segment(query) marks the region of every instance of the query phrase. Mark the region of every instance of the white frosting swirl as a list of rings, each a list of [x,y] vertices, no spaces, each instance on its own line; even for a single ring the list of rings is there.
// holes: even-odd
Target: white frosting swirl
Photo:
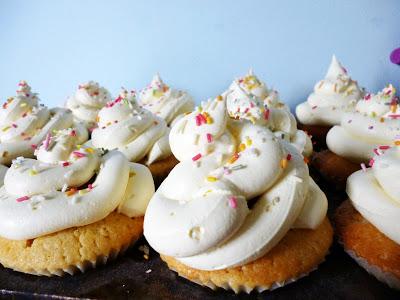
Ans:
[[[279,139],[265,126],[254,124],[245,120],[235,120],[228,118],[225,95],[204,103],[193,112],[185,116],[171,129],[170,144],[174,155],[181,161],[171,172],[150,201],[145,217],[144,230],[146,238],[153,248],[163,254],[176,257],[185,264],[198,269],[209,270],[223,269],[244,264],[262,256],[276,245],[289,229],[294,227],[309,228],[316,228],[326,215],[327,201],[325,196],[308,175],[308,169],[301,155],[289,144]],[[254,206],[250,209],[246,201],[258,198]]]
[[[99,83],[92,81],[88,82],[80,85],[74,95],[68,98],[65,106],[73,112],[74,118],[77,123],[81,122],[89,128],[91,128],[96,124],[96,120],[98,112],[106,105],[106,103],[112,100],[109,91],[105,88],[99,85]]]
[[[61,131],[55,136],[45,140],[37,151],[38,160],[21,157],[15,160],[5,176],[4,185],[0,190],[0,237],[16,240],[21,240],[34,238],[72,227],[85,225],[99,221],[116,209],[120,212],[130,217],[137,216],[143,216],[148,202],[154,192],[154,183],[150,172],[145,166],[128,162],[122,153],[115,151],[110,152],[102,157],[99,149],[91,148],[89,143],[80,146],[81,137],[72,129]]]
[[[302,103],[296,107],[296,116],[301,123],[309,125],[327,125],[329,126],[339,124],[343,113],[354,110],[357,101],[363,97],[363,92],[359,87],[356,81],[352,80],[347,73],[346,69],[339,63],[334,55],[325,78],[317,83],[314,88],[314,92],[310,94],[306,102]]]
[[[114,101],[107,104],[98,114],[98,128],[94,129],[92,133],[92,142],[95,147],[107,149],[117,149],[123,153],[131,161],[138,162],[147,155],[147,165],[153,162],[167,157],[171,155],[169,144],[165,142],[169,133],[169,130],[164,120],[156,116],[149,111],[138,106],[136,102],[135,93],[123,90],[119,96]]]
[[[328,133],[326,141],[329,149],[333,152],[354,162],[364,162],[371,158],[375,149],[380,145],[393,145],[393,141],[400,135],[400,111],[395,89],[391,84],[375,95],[368,94],[356,104],[356,112],[347,113],[343,114],[340,126],[334,126]]]
[[[233,82],[226,93],[227,103],[227,108],[229,115],[233,118],[237,118],[249,120],[253,123],[267,126],[270,129],[275,133],[275,135],[284,139],[293,144],[303,155],[308,156],[312,154],[312,145],[310,137],[302,131],[297,129],[297,123],[295,118],[286,105],[280,101],[279,97],[277,92],[271,89],[269,90],[264,83],[259,80],[250,69],[247,76],[237,79]]]
[[[354,173],[348,178],[347,185],[347,193],[354,207],[371,223],[381,232],[398,244],[400,244],[400,225],[399,221],[400,215],[400,187],[398,180],[400,177],[400,146],[395,146],[383,151],[383,153],[374,157],[372,167],[367,169],[358,171]]]
[[[39,105],[39,99],[36,93],[32,93],[31,88],[25,81],[20,81],[16,97],[11,97],[4,103],[0,109],[0,163],[5,164],[10,164],[12,160],[19,156],[33,157],[34,150],[41,141],[45,138],[48,133],[72,126],[72,114],[70,110],[59,108],[49,109],[43,105]]]
[[[170,125],[176,118],[185,113],[193,111],[194,105],[192,97],[185,91],[173,89],[166,85],[162,80],[158,74],[156,74],[149,85],[140,92],[140,102],[142,106],[166,121]]]

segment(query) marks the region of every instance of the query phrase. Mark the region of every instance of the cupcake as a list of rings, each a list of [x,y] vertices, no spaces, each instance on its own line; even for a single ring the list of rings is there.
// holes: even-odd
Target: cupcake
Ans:
[[[371,167],[355,172],[348,178],[346,191],[349,197],[336,211],[335,220],[338,236],[346,252],[363,268],[378,279],[393,288],[400,289],[400,226],[398,221],[400,216],[400,187],[398,180],[400,173],[400,146],[393,146],[375,156]]]
[[[171,128],[170,139],[171,150],[180,162],[171,172],[151,199],[145,215],[144,232],[146,239],[155,250],[159,252],[169,268],[188,280],[213,289],[219,287],[238,291],[266,290],[282,286],[304,276],[313,270],[324,260],[332,241],[332,229],[326,216],[327,200],[324,194],[309,176],[308,169],[300,153],[286,141],[276,137],[266,126],[251,123],[245,119],[236,120],[229,117],[226,106],[226,97],[224,95],[203,103],[192,112],[181,119]]]
[[[99,83],[92,81],[88,82],[80,85],[73,96],[69,97],[66,102],[66,107],[70,109],[73,113],[75,123],[81,123],[85,125],[88,129],[92,129],[96,124],[96,118],[98,113],[106,104],[112,100],[110,93],[107,89],[99,85]]]
[[[394,145],[396,138],[400,140],[400,111],[395,89],[390,83],[381,91],[376,94],[368,94],[356,104],[355,112],[348,112],[343,114],[340,124],[335,126],[328,132],[326,140],[328,149],[315,155],[312,163],[325,179],[332,183],[344,188],[348,176],[360,168],[360,163],[368,164],[373,155],[378,153],[387,148]]]
[[[226,103],[229,116],[236,119],[244,119],[256,124],[267,126],[277,136],[287,141],[297,148],[305,157],[309,157],[312,153],[312,145],[310,137],[303,131],[297,129],[296,119],[285,104],[280,99],[277,91],[270,89],[253,74],[251,69],[248,74],[244,77],[239,78],[233,81],[226,93]]]
[[[164,83],[157,73],[153,78],[151,82],[147,87],[140,91],[139,96],[140,104],[145,108],[164,120],[169,126],[173,123],[175,119],[179,118],[182,114],[193,111],[194,103],[192,97],[185,91],[173,89]]]
[[[136,101],[135,93],[122,90],[120,94],[114,101],[107,103],[105,107],[100,110],[97,118],[97,122],[98,127],[92,131],[92,142],[95,147],[111,150],[116,148],[120,151],[127,157],[129,161],[144,163],[148,165],[154,177],[156,184],[160,183],[174,166],[177,162],[173,156],[168,142],[169,128],[164,120],[156,115],[147,110],[140,107]]]
[[[148,202],[154,192],[154,185],[151,174],[145,166],[128,162],[124,155],[117,151],[111,151],[105,154],[87,144],[77,144],[81,138],[71,130],[64,130],[45,142],[36,150],[37,160],[20,157],[15,160],[5,175],[4,186],[0,191],[0,262],[3,266],[20,272],[45,276],[72,274],[108,261],[122,252],[141,236],[143,228],[143,216]]]
[[[342,116],[345,112],[354,111],[355,105],[363,96],[363,90],[359,88],[357,82],[351,79],[346,70],[339,62],[334,55],[329,68],[324,80],[319,81],[315,86],[313,93],[310,94],[306,102],[299,104],[296,108],[296,115],[299,122],[299,128],[307,131],[312,135],[316,144],[320,148],[325,148],[325,138],[327,133],[332,126],[340,124]]]
[[[18,85],[16,96],[8,98],[0,110],[0,164],[8,165],[11,164],[12,160],[20,156],[29,157],[33,157],[34,151],[39,144],[49,135],[58,130],[70,127],[73,124],[71,111],[61,108],[56,108],[50,109],[39,103],[39,99],[36,93],[33,93],[30,86],[25,81],[21,81]]]

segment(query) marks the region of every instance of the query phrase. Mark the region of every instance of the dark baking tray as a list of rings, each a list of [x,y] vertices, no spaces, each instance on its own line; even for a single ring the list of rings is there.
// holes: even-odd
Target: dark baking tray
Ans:
[[[237,298],[244,299],[400,299],[400,293],[389,288],[372,277],[343,252],[342,248],[335,242],[329,254],[319,268],[308,276],[284,287],[270,292],[243,294],[236,296],[233,292],[221,290],[213,291],[207,288],[199,286],[177,276],[174,272],[170,271],[160,259],[157,253],[151,250],[149,260],[144,260],[142,252],[138,250],[138,246],[146,244],[146,240],[142,239],[125,254],[125,255],[106,265],[76,276],[56,277],[51,278],[28,275],[16,272],[0,267],[0,297],[5,298],[19,298],[23,299],[40,298],[55,298],[74,297],[112,299],[229,299]],[[332,191],[325,186],[314,173],[313,176],[327,194],[330,201],[329,215],[333,215],[334,208],[346,197],[343,193]]]

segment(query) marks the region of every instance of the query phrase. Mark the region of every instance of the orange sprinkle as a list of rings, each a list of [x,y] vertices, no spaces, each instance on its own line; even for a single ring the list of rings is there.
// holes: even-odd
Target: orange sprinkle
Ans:
[[[400,139],[399,141],[395,141],[394,143],[396,146],[400,146]]]
[[[66,192],[67,196],[71,196],[75,194],[77,191],[77,189],[75,188],[71,188],[70,190]]]
[[[230,159],[228,162],[231,164],[235,162],[239,157],[239,153],[235,153]]]
[[[303,159],[306,164],[309,164],[310,161],[308,157],[304,157],[304,159]]]
[[[246,149],[246,145],[243,143],[242,142],[239,146],[239,152],[241,152],[245,150]]]
[[[217,98],[218,101],[222,101],[223,99],[224,98],[220,95],[218,95]]]

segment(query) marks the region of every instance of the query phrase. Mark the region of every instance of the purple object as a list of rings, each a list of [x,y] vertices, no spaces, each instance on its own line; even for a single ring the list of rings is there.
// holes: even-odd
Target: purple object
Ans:
[[[395,64],[400,65],[400,48],[396,48],[398,49],[393,50],[390,56],[390,58],[391,62]]]

